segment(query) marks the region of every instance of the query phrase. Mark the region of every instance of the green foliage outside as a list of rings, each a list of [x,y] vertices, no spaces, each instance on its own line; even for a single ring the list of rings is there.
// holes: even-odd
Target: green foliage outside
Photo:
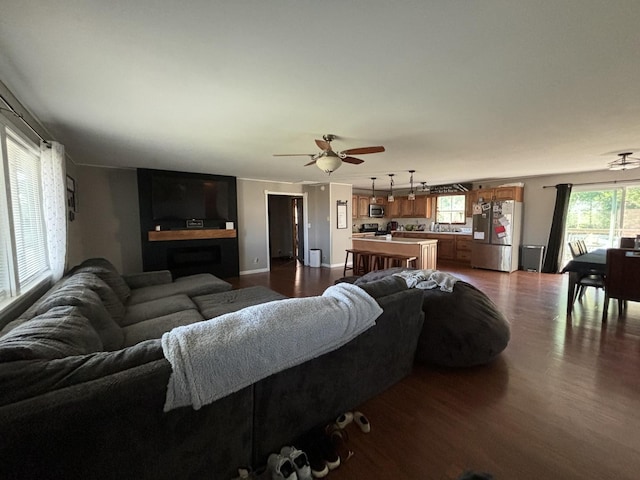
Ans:
[[[608,230],[611,228],[627,230],[632,229],[640,229],[640,187],[621,187],[605,190],[571,192],[566,228],[571,229]],[[621,201],[624,196],[624,209],[622,209]],[[623,211],[625,218],[620,218]]]

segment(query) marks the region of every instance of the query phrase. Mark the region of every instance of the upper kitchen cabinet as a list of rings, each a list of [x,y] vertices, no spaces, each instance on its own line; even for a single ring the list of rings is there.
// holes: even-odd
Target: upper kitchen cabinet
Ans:
[[[404,198],[396,196],[394,202],[389,202],[386,209],[386,216],[392,218],[397,218],[402,216],[402,205],[405,200],[406,202],[406,197]]]
[[[363,218],[368,218],[369,216],[369,211],[370,197],[364,196],[358,196],[358,217]]]
[[[403,217],[408,218],[430,218],[432,213],[432,198],[428,195],[415,196],[415,200],[408,200],[408,196],[396,196],[394,202],[388,204],[387,211],[391,218]]]
[[[466,214],[469,218],[473,213],[473,204],[482,199],[486,202],[493,200],[514,200],[519,202],[523,202],[523,187],[517,186],[510,186],[506,187],[499,187],[467,191],[466,208]]]
[[[366,195],[352,195],[352,218],[369,218],[369,205],[374,204],[382,206],[387,206],[387,201],[386,197],[382,196],[375,196],[375,202],[371,200],[373,197]]]

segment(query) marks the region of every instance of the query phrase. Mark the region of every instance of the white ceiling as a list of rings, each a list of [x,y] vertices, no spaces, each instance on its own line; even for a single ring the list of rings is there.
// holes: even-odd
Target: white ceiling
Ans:
[[[329,179],[368,188],[374,175],[383,187],[394,172],[397,187],[408,184],[408,170],[416,169],[415,182],[427,181],[430,185],[604,169],[617,151],[640,151],[640,0],[431,0],[405,1],[359,0],[341,1],[283,0],[191,1],[148,0],[2,1],[0,20],[0,79],[61,143],[77,164],[156,168],[234,175],[245,178],[292,181],[327,181],[327,175],[307,163],[308,157],[272,157],[273,153],[317,153],[314,140],[329,132],[342,137],[333,144],[335,150],[383,144],[387,152],[362,156],[364,165],[343,165]]]

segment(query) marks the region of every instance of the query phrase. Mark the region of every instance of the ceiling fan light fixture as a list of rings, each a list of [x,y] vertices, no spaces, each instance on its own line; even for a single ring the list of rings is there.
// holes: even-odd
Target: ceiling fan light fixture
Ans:
[[[316,161],[316,165],[324,172],[330,174],[341,166],[342,162],[340,158],[336,156],[327,155],[320,158]]]
[[[617,154],[620,158],[613,161],[609,162],[609,170],[616,171],[634,169],[640,167],[640,159],[634,158],[628,158],[634,152],[626,152]]]
[[[394,174],[388,174],[390,178],[390,192],[387,198],[387,201],[390,202],[394,202],[393,190],[394,182],[393,180]]]

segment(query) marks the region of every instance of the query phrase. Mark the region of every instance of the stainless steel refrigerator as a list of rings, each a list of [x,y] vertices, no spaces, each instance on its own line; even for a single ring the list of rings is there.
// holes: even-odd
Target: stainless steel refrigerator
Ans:
[[[471,261],[471,266],[475,268],[481,268],[508,272],[512,272],[518,269],[520,237],[521,231],[522,203],[511,200],[496,200],[489,202],[480,202],[474,206],[473,223],[473,237]]]

